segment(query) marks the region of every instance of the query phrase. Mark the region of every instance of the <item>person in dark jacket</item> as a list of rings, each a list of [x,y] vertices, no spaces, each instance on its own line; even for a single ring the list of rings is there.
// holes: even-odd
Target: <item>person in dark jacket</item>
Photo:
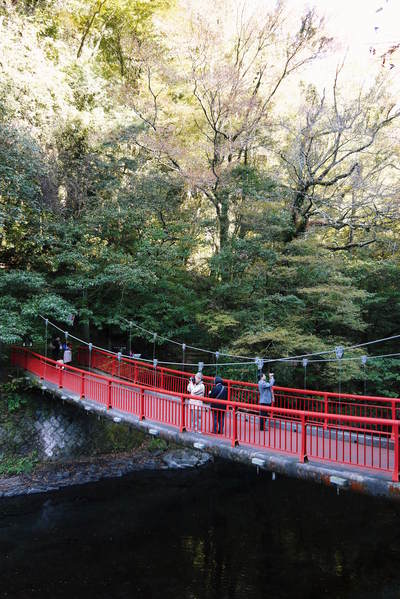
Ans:
[[[266,375],[263,373],[258,383],[260,397],[259,401],[260,405],[265,406],[271,406],[274,400],[273,389],[272,389],[275,383],[274,374],[270,372],[268,383],[266,380]],[[264,410],[260,410],[260,431],[264,431],[264,422],[268,427],[268,420],[266,420],[267,415]]]
[[[51,343],[52,352],[52,356],[53,360],[57,360],[61,359],[63,354],[62,345],[60,337],[54,336]]]
[[[217,403],[211,403],[211,408],[213,416],[213,433],[218,434],[223,434],[225,415],[226,405]],[[214,386],[209,393],[209,397],[220,400],[228,400],[227,388],[223,384],[222,377],[216,376],[214,380]]]

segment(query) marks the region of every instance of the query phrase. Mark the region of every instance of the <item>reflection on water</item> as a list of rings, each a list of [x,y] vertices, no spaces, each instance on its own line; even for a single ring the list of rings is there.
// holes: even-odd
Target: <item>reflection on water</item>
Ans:
[[[299,481],[279,478],[272,483],[270,475],[228,463],[217,463],[205,470],[194,472],[139,473],[127,478],[69,490],[58,494],[9,500],[1,504],[0,533],[0,598],[107,598],[224,599],[278,597],[400,597],[400,506],[366,497],[344,493],[337,497],[335,490]]]

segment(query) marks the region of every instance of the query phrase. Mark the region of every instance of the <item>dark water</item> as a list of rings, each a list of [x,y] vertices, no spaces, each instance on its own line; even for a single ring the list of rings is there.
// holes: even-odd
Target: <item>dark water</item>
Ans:
[[[58,494],[0,502],[0,598],[107,598],[224,599],[278,597],[400,597],[400,506],[366,497],[345,493],[338,496],[334,490],[299,481],[279,478],[274,483],[267,472],[257,476],[256,471],[232,464],[219,463],[199,472],[138,473],[127,478],[69,490]]]

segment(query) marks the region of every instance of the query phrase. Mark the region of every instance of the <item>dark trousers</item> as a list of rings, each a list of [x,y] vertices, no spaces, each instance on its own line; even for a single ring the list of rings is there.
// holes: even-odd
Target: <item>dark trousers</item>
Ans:
[[[213,433],[218,434],[222,434],[223,432],[225,415],[225,411],[223,410],[218,410],[212,409],[213,415]]]
[[[266,411],[262,410],[260,410],[260,431],[263,431],[265,426],[265,429],[268,429],[269,425],[269,420],[267,420],[268,414]],[[259,404],[265,406],[272,405],[270,404]]]

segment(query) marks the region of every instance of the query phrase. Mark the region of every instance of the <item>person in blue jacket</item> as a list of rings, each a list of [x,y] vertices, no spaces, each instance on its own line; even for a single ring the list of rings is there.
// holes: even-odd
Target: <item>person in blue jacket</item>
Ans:
[[[226,409],[226,405],[217,403],[211,403],[211,408],[213,416],[213,433],[218,434],[223,434],[225,415]],[[220,400],[228,400],[227,388],[228,387],[224,386],[221,377],[216,376],[214,380],[214,386],[209,393],[209,397]]]
[[[274,399],[273,392],[272,388],[275,383],[273,372],[269,374],[269,381],[267,382],[265,373],[263,373],[258,383],[259,392],[260,396],[259,403],[261,405],[272,405]],[[264,431],[264,422],[265,424],[267,414],[266,411],[260,410],[260,431]]]

